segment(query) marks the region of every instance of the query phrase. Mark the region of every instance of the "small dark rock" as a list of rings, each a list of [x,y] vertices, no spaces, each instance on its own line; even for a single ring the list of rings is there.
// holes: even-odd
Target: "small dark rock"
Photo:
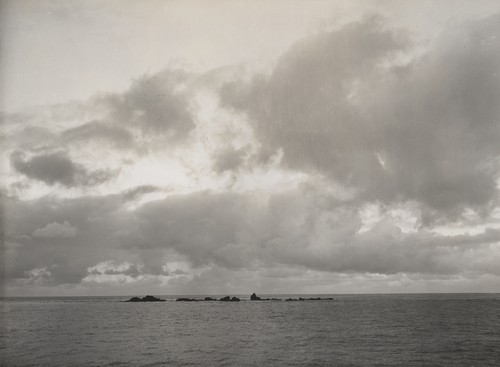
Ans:
[[[176,301],[179,302],[194,302],[198,301],[197,299],[189,298],[177,298]]]
[[[253,293],[250,297],[250,300],[254,301],[259,300],[261,300],[261,298],[255,295],[257,294]]]
[[[208,297],[206,297],[205,296],[204,301],[216,301],[216,299],[214,298]]]

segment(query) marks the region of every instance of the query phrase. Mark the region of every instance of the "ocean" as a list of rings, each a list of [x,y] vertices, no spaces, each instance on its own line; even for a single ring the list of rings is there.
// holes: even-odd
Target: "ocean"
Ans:
[[[174,302],[173,297],[163,296],[173,301],[154,303],[129,303],[121,302],[131,297],[3,298],[1,302],[0,364],[4,366],[302,366],[500,366],[500,294],[405,294],[401,295],[321,295],[335,297],[336,301],[316,301],[296,302],[274,301],[263,302],[248,301],[249,295],[242,296],[242,302]],[[263,295],[270,297],[286,298],[290,295]]]

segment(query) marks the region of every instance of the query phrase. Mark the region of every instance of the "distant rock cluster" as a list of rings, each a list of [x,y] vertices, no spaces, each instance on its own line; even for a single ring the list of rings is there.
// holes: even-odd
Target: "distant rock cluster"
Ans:
[[[127,301],[124,302],[163,302],[166,300],[158,298],[148,295],[142,298],[137,297],[133,297]]]
[[[263,298],[259,297],[254,293],[250,296],[250,300],[253,301],[280,301],[283,299],[277,298]]]
[[[240,298],[236,297],[225,296],[217,300],[217,299],[209,297],[205,297],[204,299],[192,298],[177,298],[176,301],[179,302],[193,302],[208,301],[212,301],[231,302],[237,302],[241,301]]]
[[[239,302],[240,300],[239,298],[235,297],[225,296],[227,297],[224,297],[220,299],[219,300],[219,301],[228,302]]]
[[[200,298],[191,298],[183,297],[175,299],[178,302],[192,302],[209,301],[232,302],[238,302],[242,300],[237,297],[226,296],[218,299],[210,297]],[[157,298],[153,296],[148,295],[142,298],[137,297],[133,297],[125,302],[164,302],[164,299]],[[327,300],[332,301],[336,299],[331,297],[325,298],[318,297],[314,298],[304,298],[301,297],[297,298],[288,298],[284,301],[322,301]],[[253,293],[250,297],[250,301],[282,301],[282,298],[262,298]]]
[[[204,299],[190,298],[182,297],[184,298],[177,298],[176,301],[181,302],[191,302],[208,301],[217,301],[217,299],[209,297],[205,297]]]

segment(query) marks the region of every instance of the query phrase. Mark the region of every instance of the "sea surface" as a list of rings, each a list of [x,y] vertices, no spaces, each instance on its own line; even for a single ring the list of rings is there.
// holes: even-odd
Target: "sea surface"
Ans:
[[[248,301],[249,294],[240,302],[185,302],[129,303],[121,302],[131,297],[8,298],[0,299],[0,365],[6,366],[274,366],[500,366],[500,294],[409,294],[403,295],[321,295],[335,297],[336,301],[314,301],[298,302],[272,301],[262,302]],[[286,298],[291,295],[260,295],[262,296]]]

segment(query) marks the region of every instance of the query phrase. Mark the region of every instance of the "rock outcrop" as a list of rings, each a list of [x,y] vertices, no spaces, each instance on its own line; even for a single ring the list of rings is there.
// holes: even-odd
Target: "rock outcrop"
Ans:
[[[255,295],[257,294],[254,293],[250,296],[250,300],[252,301],[263,300],[259,297]]]
[[[279,298],[263,298],[259,297],[254,293],[250,296],[250,300],[253,301],[280,301],[283,299]]]
[[[142,298],[137,297],[133,297],[125,302],[163,302],[166,300],[152,296],[148,295]]]
[[[213,301],[232,302],[236,302],[240,301],[240,299],[236,297],[224,296],[226,297],[221,298],[218,300],[214,298],[210,297],[200,298],[188,298],[184,297],[175,299],[178,302],[194,302]]]
[[[217,300],[218,299],[210,297],[198,298],[193,298],[183,297],[175,299],[178,302],[191,302],[210,301],[233,302],[238,302],[242,300],[240,298],[236,297],[225,296]],[[148,295],[142,298],[137,297],[133,297],[125,302],[163,302],[166,300],[152,296]],[[297,298],[288,298],[284,301],[332,301],[336,299],[332,297],[324,298],[318,297],[306,298],[301,297]],[[282,298],[262,298],[253,293],[250,297],[250,301],[282,301]]]
[[[226,302],[237,302],[242,301],[237,297],[233,297],[231,298],[230,296],[227,296],[220,298],[219,301]]]

